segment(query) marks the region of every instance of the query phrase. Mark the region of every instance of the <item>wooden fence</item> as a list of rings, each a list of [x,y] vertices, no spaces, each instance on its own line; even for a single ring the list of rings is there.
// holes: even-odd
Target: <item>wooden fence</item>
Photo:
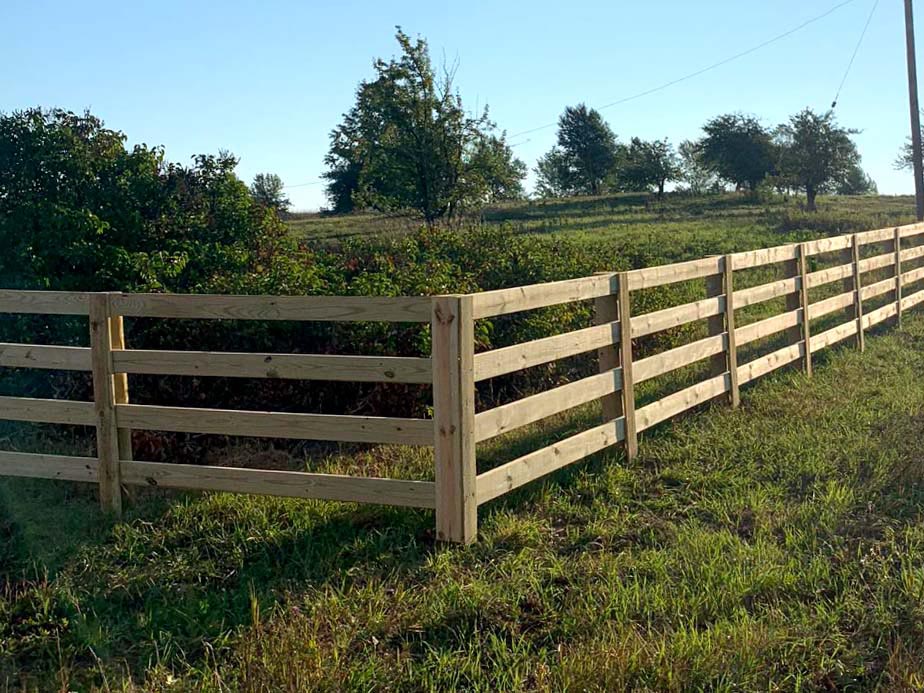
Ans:
[[[103,509],[120,514],[123,485],[141,485],[387,504],[435,509],[438,538],[469,543],[477,534],[477,507],[527,483],[620,442],[629,458],[637,454],[639,433],[700,404],[722,396],[737,407],[740,387],[784,365],[797,362],[811,375],[813,353],[851,337],[863,349],[864,331],[924,302],[924,288],[907,294],[902,290],[924,280],[924,223],[628,271],[476,294],[427,297],[287,297],[0,291],[0,313],[87,316],[91,347],[0,343],[0,367],[73,370],[92,372],[94,402],[0,396],[0,419],[96,427],[97,456],[83,457],[0,451],[0,474],[98,483]],[[123,330],[123,318],[321,321],[377,321],[431,324],[430,358],[142,350],[126,348]],[[426,419],[193,408],[130,404],[128,378],[131,374],[265,378],[432,384],[434,418]],[[275,438],[433,446],[435,482],[151,462],[132,459],[132,429]],[[596,324],[571,332],[476,354],[475,321],[556,305],[593,300]],[[478,475],[476,444],[596,400],[602,403],[602,423]],[[476,412],[476,387],[481,381],[588,352],[597,352],[600,373],[484,411]],[[631,315],[630,294],[656,286],[704,281],[705,299],[643,314]],[[638,407],[635,385],[701,361],[709,365],[705,380]],[[706,321],[707,337],[634,360],[633,340],[698,321]],[[785,299],[785,312],[736,327],[736,311],[779,298]],[[735,272],[780,267],[783,278],[745,288],[735,288]],[[783,338],[784,346],[741,364],[742,347],[774,336]],[[814,335],[811,323],[842,311],[846,320]],[[842,281],[842,292],[812,303],[810,291]],[[838,264],[809,272],[810,265],[833,256]],[[864,284],[864,274],[887,274],[886,278]],[[889,300],[873,310],[864,310],[865,302]]]

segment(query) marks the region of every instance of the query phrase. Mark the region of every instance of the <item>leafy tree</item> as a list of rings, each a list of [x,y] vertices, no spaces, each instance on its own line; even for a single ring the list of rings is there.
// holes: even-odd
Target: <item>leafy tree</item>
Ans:
[[[435,76],[426,41],[420,39],[413,41],[399,29],[395,35],[403,53],[398,59],[374,61],[376,79],[359,84],[355,105],[331,134],[331,147],[325,160],[328,170],[324,175],[329,182],[327,192],[335,211],[348,211],[360,207],[389,211],[414,209],[431,225],[441,218],[452,218],[466,207],[479,204],[496,192],[513,190],[514,182],[522,178],[523,168],[510,154],[503,137],[493,136],[494,126],[486,110],[476,117],[466,116],[460,96],[454,88],[452,70],[444,70],[441,76]]]
[[[703,128],[705,136],[698,144],[701,161],[723,179],[735,185],[737,189],[746,188],[753,192],[764,178],[773,171],[774,153],[771,135],[754,117],[737,114],[726,114],[712,119]]]
[[[780,126],[777,131],[780,175],[794,188],[805,191],[808,211],[816,211],[816,194],[834,189],[838,183],[846,179],[852,168],[859,166],[860,158],[855,145],[850,136],[858,131],[839,127],[831,110],[821,116],[808,108],[790,117],[789,122]]]
[[[907,138],[894,162],[894,168],[897,170],[913,170],[913,148],[911,135],[910,134]],[[924,126],[922,126],[922,139],[924,139]]]
[[[283,182],[280,176],[270,173],[259,173],[255,177],[250,187],[251,194],[258,203],[275,210],[281,214],[287,212],[292,203],[285,195]]]
[[[619,169],[619,178],[624,188],[631,190],[648,190],[654,187],[657,191],[659,199],[663,197],[666,182],[678,179],[680,174],[677,157],[672,147],[667,140],[645,141],[634,137],[625,151],[624,160]]]
[[[277,216],[256,204],[246,185],[233,173],[237,160],[229,154],[195,157],[191,167],[165,162],[163,148],[139,145],[127,150],[123,133],[106,128],[102,121],[88,113],[80,115],[59,109],[44,111],[38,108],[0,116],[0,273],[1,285],[72,290],[155,290],[190,291],[252,271],[286,241],[284,229]]]
[[[487,200],[493,202],[498,201],[519,199],[524,196],[523,180],[527,172],[526,164],[514,156],[512,149],[503,138],[491,135],[477,139],[472,156],[472,168],[479,173],[479,177],[486,185]]]
[[[695,195],[721,191],[722,185],[717,174],[704,162],[701,148],[699,143],[688,140],[684,140],[678,147],[679,164],[679,179],[685,183],[687,191]]]
[[[538,159],[535,171],[537,175],[536,193],[543,197],[565,197],[575,193],[573,178],[568,156],[558,147],[553,147],[550,151]]]
[[[558,145],[567,162],[569,186],[574,193],[596,195],[601,193],[604,182],[616,164],[618,148],[615,135],[597,110],[587,108],[583,103],[573,107],[567,107],[559,119],[558,128]]]
[[[874,180],[858,164],[850,167],[843,179],[837,183],[835,191],[837,195],[874,195],[878,193],[878,189]]]

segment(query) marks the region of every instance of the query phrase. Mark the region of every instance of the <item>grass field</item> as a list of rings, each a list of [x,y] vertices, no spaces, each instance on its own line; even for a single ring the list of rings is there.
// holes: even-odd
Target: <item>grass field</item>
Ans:
[[[126,523],[113,525],[100,516],[92,491],[71,484],[0,480],[0,691],[93,690],[219,691],[384,690],[920,690],[924,685],[924,491],[920,467],[924,453],[924,315],[911,314],[903,327],[869,337],[864,355],[847,346],[822,356],[811,381],[791,369],[746,388],[741,410],[717,405],[644,434],[639,458],[629,464],[614,450],[494,502],[481,513],[480,543],[467,548],[433,545],[433,513],[331,503],[209,495],[142,494],[131,504]],[[715,252],[788,233],[818,233],[789,204],[749,205],[730,198],[711,201],[700,216],[690,200],[669,212],[600,201],[566,202],[561,223],[528,205],[491,211],[486,222],[520,224],[519,231],[627,243],[649,233],[659,255]],[[907,199],[826,200],[825,224],[856,223],[861,229],[908,220]],[[331,456],[326,465],[425,474],[432,463],[422,451],[377,448]],[[588,407],[514,434],[480,449],[480,462],[573,430],[600,414]]]

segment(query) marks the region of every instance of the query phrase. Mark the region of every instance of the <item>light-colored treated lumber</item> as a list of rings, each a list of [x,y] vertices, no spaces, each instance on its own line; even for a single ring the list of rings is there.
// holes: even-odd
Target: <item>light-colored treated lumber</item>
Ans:
[[[605,347],[618,343],[619,325],[615,323],[606,323],[563,334],[552,336],[476,354],[475,359],[475,381],[480,381]]]
[[[924,267],[921,267],[902,274],[902,285],[905,286],[924,279]]]
[[[809,305],[809,311],[810,319],[816,319],[835,312],[840,309],[847,308],[853,305],[854,298],[852,290],[850,292],[839,294]]]
[[[857,334],[857,323],[854,319],[826,331],[812,336],[811,341],[811,350],[813,353]]]
[[[435,484],[431,482],[283,471],[134,461],[122,461],[122,481],[126,484],[152,487],[215,491],[313,499],[427,508],[435,508]]]
[[[736,327],[734,303],[734,278],[733,263],[731,255],[726,255],[723,260],[723,289],[726,299],[725,322],[725,369],[729,374],[730,378],[729,391],[729,404],[736,409],[740,404],[740,390],[737,372],[737,354]]]
[[[122,514],[120,472],[120,458],[118,425],[116,419],[111,352],[112,346],[110,319],[111,315],[110,294],[91,294],[89,305],[89,313],[92,372],[97,443],[99,494],[102,508],[118,517]]]
[[[897,315],[898,310],[897,305],[893,303],[889,303],[875,310],[863,315],[863,323],[864,329],[867,329]]]
[[[897,324],[900,329],[903,323],[902,308],[902,267],[903,253],[901,243],[901,230],[897,226],[894,231],[894,239],[893,246],[895,253],[895,257],[894,280],[895,284],[894,293],[896,310]]]
[[[628,271],[625,274],[629,290],[636,290],[650,288],[662,285],[693,280],[719,274],[721,270],[719,255],[700,259]]]
[[[0,451],[0,476],[7,476],[63,480],[96,483],[98,462],[95,458],[15,452],[7,451]]]
[[[116,406],[117,420],[120,426],[140,430],[154,430],[236,436],[374,443],[385,443],[424,446],[433,445],[433,420],[421,419],[337,415],[174,407],[130,404]]]
[[[739,309],[763,302],[782,296],[792,294],[799,291],[801,287],[801,279],[797,277],[790,277],[781,280],[745,289],[738,290],[734,295],[734,308]]]
[[[478,319],[502,315],[554,305],[592,299],[615,293],[616,273],[608,273],[593,276],[547,283],[490,291],[474,294],[474,318]]]
[[[852,239],[852,252],[854,304],[854,313],[857,326],[857,346],[861,352],[865,349],[865,340],[864,333],[861,271],[860,264],[860,246],[857,234],[853,234]]]
[[[87,371],[91,370],[90,348],[74,347],[9,343],[0,343],[0,367]]]
[[[111,356],[118,350],[126,350],[126,343],[124,331],[124,322],[122,316],[111,316],[110,321],[110,337],[113,351]],[[127,374],[113,371],[113,391],[115,404],[129,404],[129,386]],[[133,460],[132,433],[130,429],[124,428],[118,428],[119,450],[119,460]]]
[[[620,442],[625,437],[624,419],[620,418],[600,425],[528,454],[486,472],[477,477],[477,498],[479,505],[505,494],[519,487]]]
[[[738,252],[731,255],[733,270],[739,270],[751,268],[788,261],[796,259],[797,246],[794,244],[785,245],[749,251]]]
[[[330,296],[275,296],[164,294],[114,294],[111,301],[113,314],[129,317],[147,317],[201,319],[317,321],[349,321],[428,322],[430,316],[432,299],[428,297]]]
[[[36,314],[47,315],[88,315],[88,294],[83,292],[68,292],[46,291],[14,290],[0,289],[0,313]]]
[[[902,311],[907,310],[921,302],[924,301],[924,290],[919,290],[919,291],[902,298],[901,305]]]
[[[804,343],[800,341],[799,343],[788,345],[766,355],[753,360],[738,367],[739,383],[745,384],[781,367],[804,358],[805,354],[805,348]]]
[[[867,300],[883,294],[891,292],[895,290],[896,282],[895,277],[890,277],[874,283],[862,286],[861,291],[861,296],[863,300]]]
[[[815,288],[838,280],[851,278],[853,275],[853,263],[846,263],[840,265],[809,273],[806,276],[808,288]]]
[[[5,420],[72,425],[95,426],[94,404],[90,402],[0,396],[0,420]]]
[[[607,336],[612,339],[610,343],[598,347],[597,352],[598,372],[607,373],[619,367],[619,356],[618,337],[619,333],[618,318],[619,301],[616,293],[611,295],[594,299],[594,322],[596,327],[610,328]],[[619,393],[613,393],[602,398],[601,407],[603,422],[613,420],[622,416],[622,401]],[[476,380],[477,378],[477,362],[476,364]]]
[[[807,277],[807,257],[804,244],[800,244],[797,261],[800,278],[800,291],[798,304],[800,313],[801,330],[800,334],[803,369],[805,373],[810,378],[813,374],[813,367],[811,351],[809,347],[811,340],[811,308]]]
[[[708,336],[718,336],[726,333],[725,318],[729,308],[729,301],[724,290],[724,278],[722,274],[706,277],[705,284],[707,297],[722,297],[722,312],[717,315],[708,318],[706,322]],[[709,372],[712,377],[727,371],[726,354],[718,353],[709,358]],[[720,257],[720,268],[723,266]]]
[[[114,371],[120,373],[223,377],[265,378],[369,382],[428,383],[432,381],[432,366],[430,358],[373,356],[355,356],[295,354],[127,350],[113,352]]]
[[[891,251],[887,253],[874,256],[860,260],[859,266],[860,268],[860,273],[864,273],[878,269],[892,266],[895,261],[895,254]]]
[[[725,296],[715,296],[693,302],[632,317],[631,324],[631,337],[637,338],[706,318],[722,314],[725,309]]]
[[[476,456],[474,353],[474,302],[472,296],[442,296],[435,299],[431,323],[433,375],[434,424],[432,433],[435,456],[436,529],[439,540],[468,544],[477,537]]]
[[[888,227],[856,233],[859,245],[865,245],[887,241],[891,241],[895,233],[895,227]]]
[[[777,315],[736,328],[736,342],[739,347],[757,340],[768,337],[801,324],[801,311],[792,311]]]
[[[636,405],[634,387],[634,366],[632,338],[631,291],[629,281],[625,273],[621,273],[618,280],[618,307],[620,334],[619,355],[619,364],[622,375],[622,402],[624,441],[625,454],[628,460],[632,460],[638,456],[638,431],[636,423]]]
[[[728,333],[723,333],[704,338],[639,360],[633,364],[635,381],[637,384],[710,357],[722,354],[728,347]]]
[[[638,428],[640,432],[696,406],[728,392],[730,388],[731,380],[729,373],[724,373],[667,396],[638,410],[636,414]]]
[[[901,238],[908,238],[924,234],[924,223],[919,222],[912,224],[904,225],[900,227],[899,226]]]
[[[919,258],[924,257],[924,245],[910,248],[901,250],[901,260],[907,262]]]
[[[509,432],[556,414],[619,392],[622,385],[621,371],[617,368],[607,372],[601,373],[570,383],[476,414],[475,419],[476,441],[480,442]]]
[[[852,242],[850,235],[837,236],[819,239],[812,241],[804,242],[806,256],[811,256],[838,251],[849,250]]]

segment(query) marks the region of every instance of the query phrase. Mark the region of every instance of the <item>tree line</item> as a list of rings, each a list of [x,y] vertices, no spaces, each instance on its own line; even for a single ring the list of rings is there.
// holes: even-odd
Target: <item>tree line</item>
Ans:
[[[325,160],[326,193],[335,214],[365,209],[388,212],[415,210],[429,223],[451,218],[489,202],[523,197],[527,166],[515,156],[505,134],[490,118],[487,108],[473,115],[465,110],[454,82],[454,67],[435,71],[425,39],[412,40],[399,27],[396,36],[401,52],[398,58],[374,61],[375,78],[358,84],[355,104],[331,134],[331,145]],[[735,113],[717,116],[704,125],[702,139],[682,142],[676,149],[667,139],[650,141],[634,137],[623,144],[598,111],[581,104],[567,107],[558,122],[557,143],[536,165],[537,194],[548,198],[626,191],[654,191],[661,197],[670,183],[696,194],[727,189],[754,191],[764,183],[779,191],[803,191],[808,209],[815,210],[818,193],[861,194],[876,192],[875,184],[860,166],[860,156],[851,137],[858,132],[839,125],[832,112],[821,114],[807,108],[777,127],[767,128],[754,116]]]

